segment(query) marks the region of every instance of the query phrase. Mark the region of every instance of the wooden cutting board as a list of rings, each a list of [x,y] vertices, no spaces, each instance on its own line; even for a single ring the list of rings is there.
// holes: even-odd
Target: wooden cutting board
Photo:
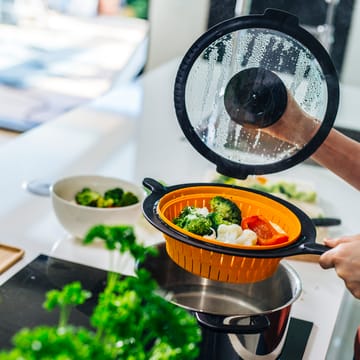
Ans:
[[[3,244],[0,244],[0,274],[7,270],[9,268],[22,258],[24,254],[24,250],[23,250],[19,248]]]
[[[298,255],[287,257],[284,259],[291,260],[301,261],[312,262],[318,262],[319,260],[320,255],[306,254],[302,255]]]

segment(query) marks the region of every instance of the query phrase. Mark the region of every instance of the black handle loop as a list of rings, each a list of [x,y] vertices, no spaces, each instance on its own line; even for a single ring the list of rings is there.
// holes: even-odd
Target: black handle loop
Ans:
[[[154,179],[150,178],[144,178],[143,181],[143,185],[152,192],[154,193],[163,194],[167,192],[167,188],[162,184],[158,181]]]
[[[299,249],[300,249],[302,254],[306,254],[321,255],[325,252],[331,249],[330,247],[321,244],[315,243],[310,242],[308,243],[304,243],[300,245]]]
[[[335,218],[313,218],[312,221],[315,226],[321,227],[336,226],[341,225],[341,219]]]
[[[260,333],[266,330],[270,326],[270,322],[267,316],[263,315],[255,315],[248,317],[241,317],[235,316],[230,318],[206,314],[195,312],[195,316],[199,324],[206,328],[216,332],[226,333],[241,334],[255,334]],[[237,319],[241,320],[245,319],[249,319],[249,325],[231,324],[225,324],[224,321],[235,320]]]

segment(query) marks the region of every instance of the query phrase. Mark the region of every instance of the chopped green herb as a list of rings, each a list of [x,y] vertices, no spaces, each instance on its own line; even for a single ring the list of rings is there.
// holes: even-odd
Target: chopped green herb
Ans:
[[[135,272],[135,276],[122,277],[120,274],[110,271],[105,289],[99,296],[97,304],[90,318],[93,330],[68,324],[70,312],[73,307],[83,304],[92,294],[83,288],[78,281],[64,286],[62,290],[52,290],[48,292],[43,307],[50,311],[57,307],[61,310],[58,326],[38,326],[32,329],[24,328],[13,337],[13,349],[0,351],[0,360],[114,360],[189,360],[196,359],[199,354],[198,345],[201,339],[201,332],[195,318],[185,310],[172,304],[157,294],[158,286],[147,270],[139,268]],[[137,244],[134,229],[130,226],[111,226],[99,225],[89,230],[83,242],[87,244],[98,238],[104,240],[105,247],[112,252],[116,250],[122,253],[129,253],[135,261],[144,261],[146,256],[156,256],[156,249]]]

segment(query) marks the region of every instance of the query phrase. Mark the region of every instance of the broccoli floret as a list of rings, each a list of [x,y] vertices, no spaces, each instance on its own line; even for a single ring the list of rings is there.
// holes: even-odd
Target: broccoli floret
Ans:
[[[250,186],[251,189],[258,190],[258,191],[267,192],[271,193],[275,191],[274,186],[265,185],[259,184],[254,184]]]
[[[234,224],[241,225],[241,212],[237,205],[232,201],[226,198],[219,196],[215,196],[210,201],[210,211],[206,208],[197,208],[193,206],[188,206],[184,207],[178,216],[173,219],[173,223],[182,228],[198,235],[210,235],[222,224],[229,225]]]
[[[134,193],[130,192],[126,192],[121,188],[117,187],[106,191],[104,194],[104,197],[105,201],[109,201],[109,204],[112,200],[112,204],[108,206],[118,207],[127,206],[140,202],[138,198]]]
[[[121,206],[121,204],[122,198],[124,194],[124,190],[121,188],[117,187],[117,188],[110,189],[105,192],[104,195],[104,199],[107,200],[112,200],[112,205],[109,206]]]
[[[308,202],[315,202],[316,200],[316,192],[312,191],[299,191],[297,186],[295,183],[281,182],[279,183],[274,185],[272,192],[277,193],[284,194],[287,198],[291,199],[295,199]]]
[[[183,208],[178,216],[173,219],[173,223],[178,226],[182,228],[185,226],[185,223],[188,215],[192,213],[195,208],[190,206],[187,206]]]
[[[84,188],[76,194],[75,199],[76,203],[80,205],[87,206],[102,208],[119,207],[131,205],[140,202],[138,198],[134,193],[130,192],[124,192],[124,190],[120,188],[114,188],[106,191],[103,196],[89,188]]]
[[[212,232],[212,223],[210,218],[208,218],[208,210],[205,208],[198,208],[191,206],[187,206],[183,208],[183,209],[177,217],[173,219],[173,223],[187,231],[191,232],[198,235],[210,235]]]
[[[76,203],[80,205],[86,206],[97,207],[97,202],[99,198],[101,198],[100,194],[94,191],[89,188],[83,188],[82,190],[76,193],[75,198]]]
[[[220,225],[229,225],[234,224],[234,223],[228,220],[224,219],[222,215],[216,212],[211,212],[210,214],[209,212],[208,218],[211,220],[213,229],[216,230],[217,230]]]
[[[135,204],[139,202],[139,200],[137,196],[131,192],[125,192],[122,197],[119,206],[127,206]]]
[[[210,235],[212,232],[212,224],[211,220],[207,217],[202,216],[198,216],[198,217],[191,218],[191,217],[187,220],[183,229],[195,234],[200,235]]]
[[[215,229],[221,224],[241,224],[241,211],[235,203],[229,199],[225,198],[221,196],[215,196],[210,200],[210,204],[211,214],[209,214],[209,218],[213,221],[213,226]]]
[[[102,197],[100,197],[97,201],[97,207],[102,208],[107,208],[112,207],[114,206],[114,202],[113,199],[109,198],[110,199],[106,199]]]
[[[173,223],[181,227],[184,227],[186,222],[190,219],[200,216],[206,217],[209,213],[207,208],[197,208],[193,206],[185,206],[177,217],[173,219]]]

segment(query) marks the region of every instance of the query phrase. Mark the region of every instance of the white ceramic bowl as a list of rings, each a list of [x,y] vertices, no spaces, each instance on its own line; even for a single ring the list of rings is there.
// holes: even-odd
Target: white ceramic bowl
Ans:
[[[92,226],[101,224],[112,225],[134,225],[138,220],[141,214],[141,206],[145,196],[145,192],[143,188],[127,181],[116,178],[93,175],[79,175],[65,178],[58,180],[51,186],[51,197],[54,211],[59,221],[66,230],[75,237],[83,238]],[[139,198],[139,202],[135,204],[123,207],[103,208],[90,207],[76,204],[75,199],[75,194],[85,188],[87,187],[102,194],[108,190],[116,187],[120,187],[125,191],[129,191],[133,193]]]

